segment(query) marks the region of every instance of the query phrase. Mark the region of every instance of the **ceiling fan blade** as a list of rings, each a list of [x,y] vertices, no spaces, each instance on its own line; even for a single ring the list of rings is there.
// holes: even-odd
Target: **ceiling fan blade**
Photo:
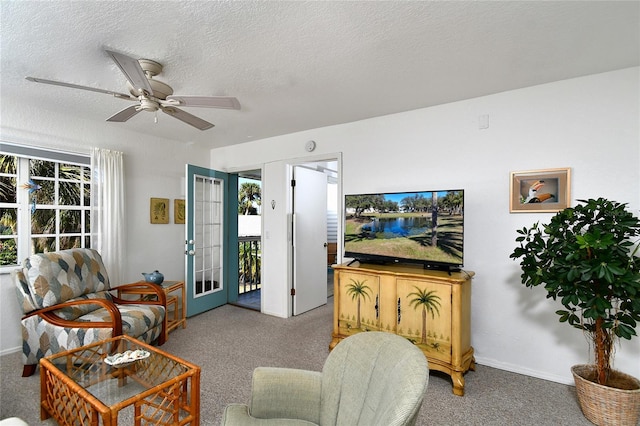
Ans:
[[[216,108],[233,109],[240,110],[240,102],[234,97],[220,97],[190,96],[180,96],[172,95],[167,97],[168,104],[187,107],[201,107]]]
[[[106,50],[125,76],[131,85],[142,94],[144,93],[153,95],[153,90],[144,72],[137,59],[132,58],[126,55],[117,52]]]
[[[34,82],[72,88],[77,89],[91,91],[99,93],[103,93],[111,95],[117,98],[125,99],[130,100],[138,100],[129,96],[131,95],[91,87],[78,85],[70,83],[63,82],[32,77],[27,76],[26,80]]]
[[[138,105],[132,105],[118,112],[112,116],[105,121],[114,122],[124,122],[128,120],[132,117],[140,112],[141,110]]]
[[[202,119],[184,111],[174,107],[162,107],[162,111],[169,115],[174,117],[200,130],[206,130],[210,128],[214,127],[214,125]]]

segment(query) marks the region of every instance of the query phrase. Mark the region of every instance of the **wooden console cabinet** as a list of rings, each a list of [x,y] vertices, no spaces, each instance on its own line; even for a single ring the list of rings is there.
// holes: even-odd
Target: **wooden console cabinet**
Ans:
[[[440,371],[450,375],[453,383],[453,393],[460,396],[464,395],[464,375],[469,369],[475,370],[474,351],[470,344],[471,324],[471,282],[474,272],[466,271],[451,273],[424,269],[420,266],[406,265],[374,265],[355,262],[351,265],[334,265],[334,312],[331,350],[342,339],[359,332],[382,331],[398,334],[410,340],[423,351],[428,360],[430,369]]]

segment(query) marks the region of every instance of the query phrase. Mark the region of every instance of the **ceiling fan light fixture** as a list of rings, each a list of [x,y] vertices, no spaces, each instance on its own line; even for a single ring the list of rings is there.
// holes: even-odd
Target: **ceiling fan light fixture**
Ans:
[[[140,100],[140,108],[141,110],[153,112],[158,110],[160,107],[157,101],[142,97]]]

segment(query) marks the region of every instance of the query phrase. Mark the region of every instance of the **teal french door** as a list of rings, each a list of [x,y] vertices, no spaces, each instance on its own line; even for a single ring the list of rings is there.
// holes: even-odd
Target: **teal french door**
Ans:
[[[233,301],[237,300],[238,284],[237,203],[238,184],[237,176],[205,168],[187,164],[186,169],[187,194],[186,205],[186,229],[185,252],[187,299],[187,316],[190,317]]]

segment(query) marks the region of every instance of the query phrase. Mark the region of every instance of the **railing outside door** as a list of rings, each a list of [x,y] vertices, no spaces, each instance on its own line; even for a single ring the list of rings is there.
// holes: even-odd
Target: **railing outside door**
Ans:
[[[238,293],[241,294],[257,290],[261,288],[261,236],[245,236],[243,237],[238,237],[239,267],[239,286]]]

